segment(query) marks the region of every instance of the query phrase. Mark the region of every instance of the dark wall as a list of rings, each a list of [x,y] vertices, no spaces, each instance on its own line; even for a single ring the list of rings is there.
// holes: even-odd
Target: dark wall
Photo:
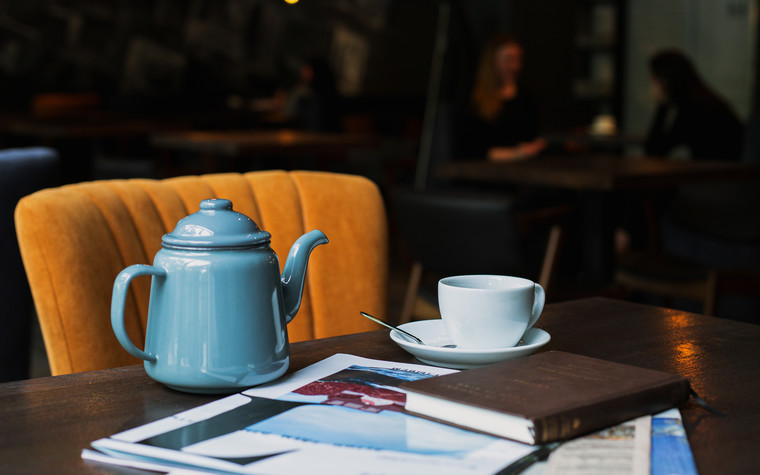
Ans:
[[[536,96],[543,128],[550,131],[574,126],[577,103],[572,96],[572,79],[574,67],[574,53],[576,2],[569,1],[537,0],[513,1],[509,30],[523,42],[525,52],[524,81]]]
[[[304,58],[316,56],[327,57],[338,68],[350,66],[352,71],[338,71],[350,75],[350,94],[424,94],[436,2],[429,0],[411,2],[382,0],[360,2],[349,1],[305,0],[294,6],[278,0],[0,0],[0,85],[3,104],[26,104],[31,94],[41,91],[98,91],[110,97],[192,95],[215,98],[229,94],[258,95],[271,93],[277,86],[292,80]]]
[[[303,0],[294,6],[279,0],[0,0],[0,105],[26,107],[35,92],[99,91],[107,104],[122,106],[197,104],[203,102],[220,105],[232,94],[248,97],[265,96],[294,79],[304,58],[326,57],[336,71],[344,94],[356,100],[356,107],[408,108],[421,111],[425,100],[440,0]],[[572,122],[566,115],[570,109],[570,89],[573,7],[579,0],[561,3],[548,0],[450,0],[452,10],[442,96],[445,100],[460,105],[467,102],[480,49],[491,35],[505,30],[523,39],[526,51],[525,79],[538,97],[545,128],[559,128]]]
[[[97,91],[109,95],[169,95],[198,91],[213,95],[223,89],[241,87],[254,72],[253,59],[264,54],[255,38],[254,25],[262,19],[262,7],[256,2],[231,1],[209,2],[187,1],[113,0],[105,2],[89,0],[34,0],[22,2],[4,0],[0,5],[0,41],[0,78],[6,100],[22,101],[31,93],[41,91]]]

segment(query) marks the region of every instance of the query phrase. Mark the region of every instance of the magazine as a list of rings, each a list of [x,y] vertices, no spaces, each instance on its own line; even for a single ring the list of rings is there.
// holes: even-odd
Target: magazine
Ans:
[[[536,447],[465,430],[409,415],[403,412],[406,397],[399,385],[403,382],[451,373],[455,370],[429,366],[374,360],[343,354],[337,354],[267,385],[254,388],[134,429],[92,442],[93,450],[85,449],[81,455],[86,459],[153,470],[174,471],[182,469],[228,473],[292,473],[307,470],[313,474],[393,473],[400,474],[436,473],[443,474],[494,473],[536,451]]]
[[[678,408],[670,410],[651,416],[645,416],[564,443],[551,453],[543,470],[543,475],[599,474],[610,475],[696,475],[697,472]]]
[[[697,475],[697,470],[679,409],[672,409],[652,417],[651,428],[651,475]]]

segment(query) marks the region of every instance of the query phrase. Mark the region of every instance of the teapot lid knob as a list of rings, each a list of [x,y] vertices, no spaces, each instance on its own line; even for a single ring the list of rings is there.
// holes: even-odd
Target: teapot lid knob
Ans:
[[[208,199],[202,201],[199,206],[200,210],[232,210],[232,201],[225,199]]]

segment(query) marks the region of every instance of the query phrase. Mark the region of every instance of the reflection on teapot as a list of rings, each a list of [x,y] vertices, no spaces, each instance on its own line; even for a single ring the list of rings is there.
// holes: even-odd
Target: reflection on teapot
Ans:
[[[261,230],[249,217],[232,210],[232,203],[224,198],[201,201],[199,211],[179,221],[174,231],[163,236],[161,250],[156,254],[153,265],[133,265],[121,271],[114,283],[111,312],[113,330],[120,344],[132,355],[143,360],[148,375],[172,388],[188,392],[209,393],[233,392],[273,380],[285,373],[289,364],[289,347],[286,327],[300,307],[308,259],[314,247],[329,242],[321,231],[314,230],[302,236],[292,245],[281,276],[278,258],[270,246],[270,233]],[[152,276],[145,346],[144,351],[137,348],[127,335],[124,320],[124,309],[128,287],[132,279],[143,274]]]

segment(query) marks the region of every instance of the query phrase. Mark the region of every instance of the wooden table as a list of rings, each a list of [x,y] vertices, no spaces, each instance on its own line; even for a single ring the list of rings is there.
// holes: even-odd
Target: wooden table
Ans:
[[[227,124],[240,124],[250,122],[250,119],[234,111],[214,109],[182,110],[149,110],[135,111],[112,109],[85,109],[67,111],[63,113],[51,115],[42,115],[24,111],[8,112],[0,112],[0,133],[15,136],[27,136],[43,141],[48,141],[114,138],[148,137],[154,134],[172,131],[185,131],[194,127],[199,128],[217,126]]]
[[[583,191],[609,192],[650,188],[672,187],[683,184],[735,180],[760,179],[760,165],[737,162],[715,161],[681,161],[656,158],[597,155],[573,155],[569,156],[541,156],[531,159],[506,163],[496,163],[483,160],[454,162],[443,165],[437,172],[441,177],[470,180],[491,183],[514,183],[573,189]]]
[[[60,155],[62,179],[64,183],[89,180],[93,178],[93,174],[96,151],[104,141],[115,141],[122,150],[126,151],[131,140],[142,140],[159,131],[178,130],[185,129],[193,125],[188,116],[143,113],[139,114],[114,111],[97,110],[74,112],[64,116],[46,117],[26,113],[0,114],[0,134],[9,137],[11,143],[17,146],[43,145],[56,149]]]
[[[178,116],[170,117],[108,113],[102,113],[62,118],[38,118],[31,116],[20,116],[6,119],[1,122],[0,130],[9,135],[34,137],[46,143],[62,140],[84,140],[113,138],[122,139],[136,137],[146,137],[158,131],[175,130],[181,130],[190,126],[190,122]]]
[[[8,136],[14,145],[45,145],[57,149],[61,156],[63,173],[67,182],[91,179],[94,152],[102,141],[115,141],[125,152],[131,140],[137,140],[139,145],[156,133],[185,131],[192,128],[231,127],[248,126],[253,119],[239,112],[223,109],[198,108],[193,110],[170,110],[166,109],[146,110],[89,109],[67,111],[52,115],[42,115],[24,111],[0,112],[0,135]]]
[[[282,129],[253,129],[249,130],[188,130],[153,134],[150,142],[156,147],[166,152],[160,166],[162,175],[187,174],[181,169],[175,170],[172,164],[177,152],[194,154],[202,159],[202,168],[193,173],[214,173],[230,171],[240,172],[258,168],[267,169],[271,168],[302,169],[316,168],[326,170],[337,160],[344,160],[350,151],[375,147],[379,144],[379,137],[372,135],[315,132],[302,130]]]
[[[378,142],[378,138],[372,135],[327,133],[285,129],[286,130],[227,130],[213,131],[191,130],[154,134],[151,140],[156,147],[180,151],[227,156],[241,156],[261,154],[343,153],[352,149],[374,147]]]
[[[615,192],[638,191],[674,188],[679,185],[712,182],[760,180],[760,165],[725,161],[680,161],[657,158],[596,155],[573,155],[569,156],[541,156],[531,159],[506,163],[494,163],[483,160],[454,162],[443,165],[437,172],[443,178],[455,179],[494,184],[517,184],[569,189],[581,192],[583,238],[581,243],[584,269],[584,280],[593,285],[602,285],[611,282],[614,264]]]
[[[760,326],[661,308],[601,298],[593,298],[547,305],[537,325],[550,333],[553,340],[543,349],[567,351],[650,368],[679,373],[689,378],[696,391],[713,406],[728,415],[719,418],[690,401],[680,407],[699,474],[759,474],[760,464],[760,367],[758,363]],[[0,384],[0,474],[54,473],[137,473],[129,470],[81,460],[80,453],[92,441],[211,401],[216,397],[185,394],[170,390],[148,378],[140,366]],[[292,344],[292,371],[339,352],[350,353],[372,358],[411,362],[415,360],[390,341],[386,330]]]
[[[627,147],[642,148],[646,140],[646,136],[642,134],[617,133],[613,134],[595,134],[588,131],[571,131],[569,132],[562,132],[542,134],[542,138],[546,140],[548,147],[553,147],[564,150],[571,151],[593,151],[618,155],[622,154]]]

